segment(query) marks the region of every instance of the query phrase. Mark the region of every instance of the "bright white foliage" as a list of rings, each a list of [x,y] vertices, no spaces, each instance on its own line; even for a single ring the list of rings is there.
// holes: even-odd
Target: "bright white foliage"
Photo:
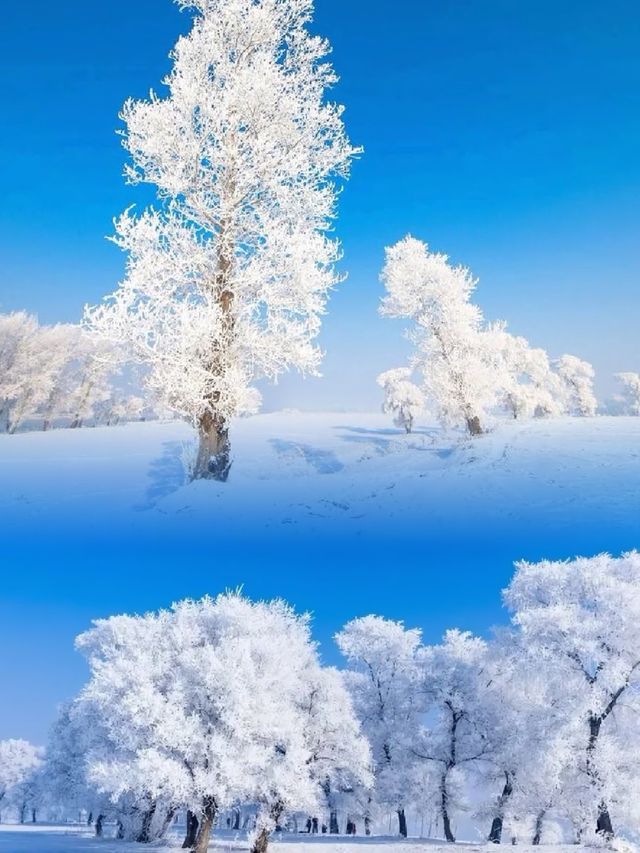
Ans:
[[[504,387],[502,393],[503,406],[514,419],[558,416],[564,413],[564,403],[563,384],[559,378],[552,370],[548,355],[544,349],[531,347],[526,338],[510,334],[503,323],[493,324],[488,332],[499,355],[499,360],[503,365],[502,379]]]
[[[128,392],[125,383],[120,391],[115,389],[114,365],[117,358],[110,344],[92,339],[76,324],[39,325],[36,318],[23,312],[0,316],[0,428],[12,433],[29,423],[38,423],[45,429],[62,420],[75,427],[88,420],[109,422],[138,416],[144,404],[140,398]]]
[[[409,236],[386,250],[386,261],[381,277],[387,291],[379,311],[385,317],[410,319],[414,322],[407,335],[417,348],[411,364],[422,376],[427,399],[434,404],[441,420],[446,423],[464,423],[471,429],[474,418],[481,428],[485,413],[496,403],[500,385],[497,380],[495,352],[484,332],[484,322],[480,309],[470,301],[477,282],[466,267],[450,265],[447,255],[430,251],[425,243]]]
[[[616,559],[606,555],[563,562],[521,563],[505,597],[527,655],[523,663],[542,690],[548,707],[545,748],[561,744],[564,767],[554,769],[548,789],[553,800],[553,791],[562,788],[562,807],[582,833],[592,832],[604,807],[621,820],[635,810],[635,794],[640,778],[636,763],[627,761],[628,737],[637,737],[637,718],[640,708],[640,554],[632,552]]]
[[[179,4],[196,11],[192,31],[177,41],[164,99],[153,93],[148,101],[127,101],[123,110],[124,144],[131,158],[126,172],[130,182],[156,184],[159,204],[135,217],[129,209],[116,223],[115,242],[129,254],[126,279],[104,305],[88,312],[87,318],[94,332],[125,345],[128,352],[150,367],[146,382],[160,402],[194,423],[207,414],[223,419],[257,410],[260,395],[252,383],[263,376],[272,379],[291,368],[315,374],[322,356],[315,344],[328,292],[338,280],[333,267],[340,254],[338,243],[325,235],[336,214],[337,182],[346,177],[355,152],[345,137],[341,108],[324,97],[337,78],[327,60],[328,42],[308,33],[313,0],[196,0]]]
[[[629,414],[637,416],[640,415],[640,373],[629,372],[616,373],[616,377],[623,387],[623,391],[626,409]]]
[[[415,418],[424,408],[424,396],[422,392],[410,379],[413,371],[409,368],[395,368],[382,373],[377,378],[378,385],[382,387],[385,393],[385,397],[382,408],[383,412],[393,415],[395,425],[400,428],[404,428],[407,433],[411,433]]]
[[[246,802],[259,806],[259,828],[270,830],[280,814],[302,810],[310,813],[322,803],[322,783],[328,778],[337,786],[368,783],[370,756],[339,674],[321,669],[306,617],[299,617],[283,602],[253,603],[233,593],[216,598],[181,602],[169,610],[141,617],[122,616],[97,622],[92,630],[79,638],[78,644],[88,657],[93,676],[77,702],[95,714],[118,747],[114,750],[90,749],[88,759],[89,781],[115,798],[125,796],[159,798],[202,814],[209,802],[219,811]]]
[[[401,624],[372,615],[350,621],[336,636],[337,644],[348,663],[347,680],[362,727],[371,744],[376,782],[374,797],[374,803],[402,810],[408,794],[407,785],[410,772],[411,751],[418,725],[419,706],[417,696],[420,680],[418,657],[421,635],[419,630],[406,628]]]
[[[43,750],[23,739],[9,739],[0,741],[0,812],[9,805],[20,809],[28,793],[27,789],[36,772],[42,764],[42,758]]]
[[[564,383],[566,402],[566,408],[569,414],[582,417],[591,417],[595,415],[597,410],[597,401],[593,390],[594,370],[591,364],[572,355],[564,355],[555,362],[555,371]]]

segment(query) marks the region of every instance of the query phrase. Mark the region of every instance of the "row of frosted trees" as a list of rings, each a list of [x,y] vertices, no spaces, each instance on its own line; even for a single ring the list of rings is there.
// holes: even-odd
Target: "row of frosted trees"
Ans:
[[[61,425],[77,428],[87,423],[113,424],[122,421],[151,416],[150,408],[125,377],[117,377],[116,359],[109,344],[92,337],[77,324],[40,325],[35,317],[24,312],[0,315],[0,431],[12,433],[27,426],[44,430]]]
[[[565,355],[552,362],[544,349],[532,347],[524,337],[511,335],[504,322],[488,323],[477,305],[471,301],[477,282],[466,267],[452,265],[446,255],[430,251],[426,244],[409,236],[387,250],[382,278],[386,291],[380,310],[381,316],[411,321],[405,335],[415,348],[407,366],[385,371],[377,379],[384,392],[383,411],[392,414],[396,425],[410,432],[416,418],[428,409],[446,425],[464,426],[470,435],[480,435],[496,415],[503,413],[514,419],[550,417],[562,415],[589,417],[596,414],[598,404],[594,392],[594,371],[591,364],[572,355]],[[640,413],[640,373],[619,373],[617,377],[622,389],[619,411],[636,415]]]
[[[533,842],[613,837],[614,828],[637,826],[640,771],[634,757],[640,742],[640,554],[520,565],[504,597],[512,622],[489,640],[458,630],[448,631],[440,644],[424,644],[420,631],[375,615],[352,620],[335,637],[346,666],[341,670],[322,665],[306,618],[279,601],[254,603],[236,593],[180,603],[165,611],[100,620],[76,642],[90,664],[91,678],[78,696],[63,709],[53,729],[44,762],[32,752],[22,759],[23,775],[10,766],[18,742],[0,743],[0,806],[4,792],[25,807],[39,796],[67,814],[91,813],[99,834],[107,822],[117,826],[117,836],[145,842],[163,835],[178,815],[187,813],[185,847],[204,853],[215,828],[249,829],[254,853],[263,853],[273,831],[388,832],[388,814],[395,814],[398,834],[407,835],[409,815],[428,815],[437,835],[454,842],[458,825],[472,823],[495,844],[506,838]]]

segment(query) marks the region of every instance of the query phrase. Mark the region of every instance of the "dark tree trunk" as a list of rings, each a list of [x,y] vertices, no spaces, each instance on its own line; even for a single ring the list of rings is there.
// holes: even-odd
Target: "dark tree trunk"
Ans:
[[[103,814],[99,814],[96,820],[95,825],[95,836],[101,838],[103,835],[103,828],[104,820],[105,816]]]
[[[176,808],[170,808],[167,812],[163,821],[158,838],[164,838],[168,829],[174,818],[176,813]]]
[[[440,788],[440,808],[443,824],[443,828],[446,841],[451,843],[455,843],[455,837],[452,831],[448,809],[449,805],[449,796],[447,786],[447,777],[446,773],[442,776]]]
[[[470,436],[475,437],[483,434],[483,432],[480,420],[478,416],[474,415],[475,416],[468,416],[466,419],[467,428]]]
[[[32,822],[33,824],[37,823],[37,813],[35,808],[32,808]]]
[[[269,833],[267,829],[263,828],[258,835],[255,840],[254,844],[252,848],[251,853],[266,853],[268,848],[269,838]]]
[[[366,836],[370,836],[371,834],[371,819],[367,814],[364,819],[364,831]]]
[[[215,801],[210,797],[206,797],[204,802],[195,844],[195,853],[207,853],[213,824],[216,816],[216,808]]]
[[[337,812],[336,810],[331,810],[330,813],[329,830],[330,834],[339,834],[339,828]]]
[[[91,810],[88,815],[87,822],[87,826],[89,826],[93,825],[93,813]]]
[[[542,832],[543,830],[544,820],[546,812],[543,810],[537,814],[533,838],[531,843],[535,846],[541,845]]]
[[[21,807],[20,808],[20,824],[24,824],[25,822],[27,807],[26,803],[22,803]]]
[[[226,483],[231,465],[231,451],[228,428],[225,422],[207,412],[200,418],[199,427],[199,447],[193,474],[193,479],[211,479]]]
[[[599,809],[596,829],[598,834],[605,838],[610,839],[614,838],[614,831],[609,811],[606,803],[604,801],[599,805]]]
[[[589,738],[587,748],[587,772],[591,780],[594,787],[598,787],[599,780],[599,776],[597,768],[594,763],[594,754],[600,733],[604,715],[598,715],[589,717]],[[598,815],[596,825],[596,831],[600,836],[609,839],[613,838],[614,834],[612,822],[606,802],[601,801],[598,806]]]
[[[117,831],[116,836],[117,840],[125,840],[125,831],[124,824],[119,819],[117,822]]]
[[[194,813],[189,810],[186,816],[186,833],[184,841],[182,845],[182,849],[191,849],[195,846],[199,823],[198,819]]]
[[[397,810],[398,822],[399,835],[405,838],[407,837],[407,823],[404,808],[402,808]]]
[[[501,842],[503,828],[505,807],[513,792],[513,788],[510,774],[505,772],[505,783],[501,794],[498,800],[496,813],[493,819],[488,839],[490,843],[500,844]]]
[[[240,830],[240,812],[237,808],[233,813],[233,822],[232,829],[235,831]]]
[[[157,802],[153,801],[148,809],[144,813],[141,828],[136,840],[139,843],[149,843],[151,840],[151,829],[153,820],[157,806]]]

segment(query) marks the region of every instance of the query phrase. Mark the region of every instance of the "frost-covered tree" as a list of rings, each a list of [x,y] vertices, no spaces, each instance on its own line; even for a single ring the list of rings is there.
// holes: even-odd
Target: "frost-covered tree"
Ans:
[[[616,377],[622,386],[626,412],[631,415],[640,416],[640,373],[628,372],[616,373]]]
[[[427,647],[421,652],[425,697],[425,705],[429,718],[413,748],[414,755],[434,765],[437,773],[437,806],[446,840],[451,843],[455,841],[452,817],[454,811],[467,808],[463,795],[464,782],[480,762],[487,760],[493,747],[486,705],[480,700],[479,691],[481,681],[487,665],[487,646],[485,641],[466,632],[449,630],[440,645]]]
[[[394,423],[397,427],[405,429],[406,433],[411,433],[415,418],[424,408],[424,396],[421,390],[411,380],[412,372],[411,368],[395,368],[382,373],[377,378],[378,385],[383,389],[385,394],[382,411],[393,416]]]
[[[591,364],[572,355],[564,355],[555,362],[555,371],[563,382],[566,401],[565,407],[569,414],[582,417],[591,417],[595,415],[597,410],[597,402],[594,392],[593,385],[595,373]]]
[[[407,782],[410,776],[412,749],[419,723],[420,705],[420,668],[418,664],[421,636],[418,629],[406,629],[403,624],[375,616],[368,616],[350,621],[336,636],[336,641],[349,666],[346,676],[363,729],[371,744],[375,782],[375,791],[370,805],[383,804],[396,809],[400,835],[407,836],[405,808],[408,795]],[[370,813],[364,815],[368,823]]]
[[[326,235],[336,214],[337,184],[348,175],[350,162],[356,152],[345,137],[341,107],[326,101],[326,92],[337,79],[327,58],[328,42],[309,33],[313,0],[181,0],[180,6],[196,10],[192,31],[175,45],[166,98],[152,93],[148,101],[127,101],[122,114],[125,123],[124,144],[132,160],[126,171],[130,182],[156,185],[159,205],[135,217],[129,210],[117,221],[115,242],[129,253],[127,278],[104,305],[87,313],[92,330],[125,345],[134,358],[150,367],[147,382],[155,397],[196,426],[201,440],[194,476],[226,479],[230,463],[229,422],[236,415],[256,411],[260,399],[253,382],[263,377],[272,379],[290,368],[315,374],[322,354],[314,344],[328,293],[337,280],[334,268],[340,246]]]
[[[561,720],[563,741],[571,747],[572,757],[564,768],[563,805],[584,835],[591,828],[606,837],[614,834],[610,807],[613,802],[622,811],[627,808],[638,783],[636,770],[630,767],[625,754],[627,748],[620,716],[623,704],[627,712],[640,713],[640,554],[632,552],[619,558],[604,555],[565,562],[519,563],[515,577],[504,596],[513,613],[513,620],[529,653],[530,666],[539,666],[547,684],[554,710],[549,715],[549,732],[554,734],[553,720]],[[632,785],[628,780],[634,771],[637,777]]]
[[[488,332],[498,355],[498,360],[502,367],[502,383],[501,402],[506,411],[515,419],[560,416],[564,410],[563,382],[552,370],[549,358],[545,350],[531,347],[525,337],[511,335],[502,323],[492,325]]]
[[[256,853],[265,852],[270,832],[284,815],[297,811],[312,812],[321,802],[323,781],[348,777],[366,783],[367,744],[339,744],[325,727],[340,714],[349,714],[350,704],[334,678],[331,692],[322,686],[316,649],[310,639],[308,618],[300,617],[282,602],[253,603],[234,593],[211,599],[181,602],[172,609],[143,617],[117,617],[99,622],[77,642],[90,661],[92,677],[79,700],[91,707],[109,733],[120,733],[116,754],[96,752],[89,757],[89,779],[116,799],[128,795],[138,801],[145,795],[188,809],[193,817],[188,846],[205,853],[216,816],[239,803],[254,803],[258,810],[253,845]],[[358,734],[357,722],[342,719],[341,730]],[[328,709],[326,703],[336,701],[338,709]],[[318,704],[310,709],[310,694]]]
[[[485,333],[481,310],[470,302],[476,283],[469,270],[461,266],[452,266],[446,255],[430,251],[425,243],[409,236],[386,250],[386,260],[381,277],[387,291],[380,308],[381,316],[410,319],[413,323],[406,336],[417,346],[412,365],[422,376],[427,400],[435,405],[441,420],[446,423],[464,423],[472,436],[482,433],[485,413],[495,404],[500,384],[496,375],[495,354]]]
[[[18,811],[21,822],[24,822],[26,808],[30,803],[33,790],[33,779],[42,762],[42,749],[22,739],[10,739],[0,741],[0,812],[9,805]]]
[[[38,328],[37,318],[24,312],[15,312],[7,315],[0,315],[0,413],[5,431],[14,432],[22,419],[23,397],[28,396],[31,388],[34,365],[31,364],[33,344]]]

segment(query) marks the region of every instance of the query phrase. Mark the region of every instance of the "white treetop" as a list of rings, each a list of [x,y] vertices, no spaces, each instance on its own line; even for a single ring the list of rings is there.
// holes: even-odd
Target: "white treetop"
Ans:
[[[191,33],[180,38],[172,54],[174,68],[164,82],[169,93],[163,98],[153,93],[148,101],[127,101],[122,114],[125,123],[124,144],[132,160],[126,171],[130,182],[156,185],[159,205],[136,216],[129,210],[117,220],[115,242],[129,253],[127,277],[104,305],[87,312],[93,331],[124,344],[134,357],[150,367],[147,381],[156,398],[199,428],[202,447],[195,476],[225,477],[229,467],[227,429],[232,416],[256,411],[260,400],[254,382],[263,377],[273,379],[291,367],[307,373],[317,372],[321,354],[315,343],[328,292],[337,281],[334,265],[340,254],[338,242],[325,236],[336,214],[337,182],[347,176],[355,150],[345,137],[341,107],[326,101],[325,94],[337,79],[327,59],[328,42],[309,33],[313,0],[195,0],[179,4],[196,12]]]
[[[622,386],[626,409],[629,414],[637,416],[640,415],[640,373],[629,372],[616,373],[616,377]]]
[[[380,308],[381,315],[393,318],[407,318],[413,321],[407,337],[417,346],[412,366],[422,375],[427,399],[436,406],[440,419],[446,423],[464,423],[472,435],[482,432],[485,413],[495,404],[499,388],[496,378],[495,354],[484,331],[484,323],[480,309],[470,301],[477,282],[467,268],[450,265],[447,255],[430,251],[425,243],[409,236],[386,250],[386,261],[381,277],[387,291]]]
[[[582,417],[591,417],[595,415],[597,410],[597,400],[594,393],[593,384],[595,373],[591,364],[572,355],[564,355],[555,362],[555,370],[565,385],[566,408],[569,414]]]
[[[406,433],[411,433],[415,418],[424,408],[425,402],[423,393],[410,379],[413,372],[410,368],[395,368],[382,373],[377,378],[378,385],[383,388],[385,396],[382,408],[383,412],[393,415],[394,424],[398,427],[405,429]]]

